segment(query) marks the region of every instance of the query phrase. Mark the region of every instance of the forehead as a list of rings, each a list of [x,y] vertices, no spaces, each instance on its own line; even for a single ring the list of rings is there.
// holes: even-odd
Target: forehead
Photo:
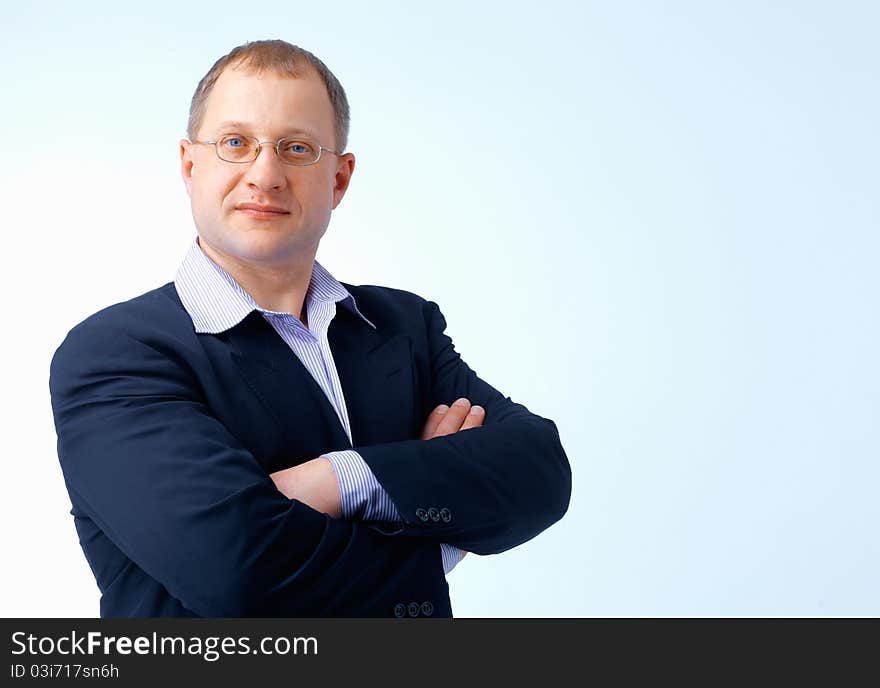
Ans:
[[[228,68],[221,73],[207,99],[200,129],[207,134],[225,133],[218,130],[231,123],[239,125],[237,129],[250,129],[241,133],[259,136],[280,137],[292,132],[309,133],[322,140],[328,140],[333,135],[334,113],[326,88],[316,73],[309,71],[298,77],[291,77],[269,72],[257,73],[242,69]]]

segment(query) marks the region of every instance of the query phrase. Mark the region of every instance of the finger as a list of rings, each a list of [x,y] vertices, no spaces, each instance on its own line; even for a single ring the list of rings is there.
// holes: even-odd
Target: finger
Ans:
[[[424,440],[431,439],[444,416],[450,408],[444,404],[437,406],[434,410],[428,417],[422,432],[421,439]]]
[[[481,406],[475,405],[470,408],[470,411],[465,418],[459,430],[465,430],[467,429],[481,426],[485,418],[485,411]]]
[[[434,433],[434,437],[442,436],[458,432],[462,424],[470,409],[470,402],[465,398],[460,398],[454,402],[442,419]]]

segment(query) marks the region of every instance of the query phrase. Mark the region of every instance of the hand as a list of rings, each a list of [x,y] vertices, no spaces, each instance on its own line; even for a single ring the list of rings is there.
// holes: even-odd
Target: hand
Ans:
[[[450,408],[444,404],[435,408],[428,418],[422,432],[421,439],[426,440],[455,433],[459,431],[481,426],[485,418],[485,410],[480,406],[476,405],[472,406],[467,398],[459,398]],[[461,550],[460,562],[466,556],[467,551]]]
[[[428,418],[422,432],[421,439],[426,440],[455,433],[459,431],[481,426],[485,418],[485,411],[482,407],[477,405],[472,406],[467,398],[460,398],[454,402],[451,407],[442,404],[435,408]]]
[[[320,457],[290,468],[275,472],[269,475],[280,492],[290,499],[295,499],[321,512],[326,513],[333,518],[342,518],[340,490],[334,469],[329,459]]]

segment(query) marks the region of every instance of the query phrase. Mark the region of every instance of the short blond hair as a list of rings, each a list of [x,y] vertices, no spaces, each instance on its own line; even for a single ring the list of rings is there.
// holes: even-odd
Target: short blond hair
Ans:
[[[335,144],[337,152],[344,152],[347,145],[350,121],[349,105],[344,89],[338,80],[322,61],[309,51],[281,40],[263,40],[246,43],[235,48],[216,62],[198,84],[191,102],[187,131],[189,138],[193,140],[201,125],[207,99],[221,73],[228,67],[242,67],[256,73],[268,71],[291,78],[302,77],[311,71],[317,74],[325,85],[334,113]]]

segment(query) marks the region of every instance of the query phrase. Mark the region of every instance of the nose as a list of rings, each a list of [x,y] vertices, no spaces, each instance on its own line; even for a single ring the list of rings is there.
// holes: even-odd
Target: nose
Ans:
[[[285,174],[287,166],[279,159],[274,143],[264,143],[260,143],[260,146],[256,159],[248,165],[246,180],[249,187],[263,191],[280,191],[284,189],[287,183]]]

